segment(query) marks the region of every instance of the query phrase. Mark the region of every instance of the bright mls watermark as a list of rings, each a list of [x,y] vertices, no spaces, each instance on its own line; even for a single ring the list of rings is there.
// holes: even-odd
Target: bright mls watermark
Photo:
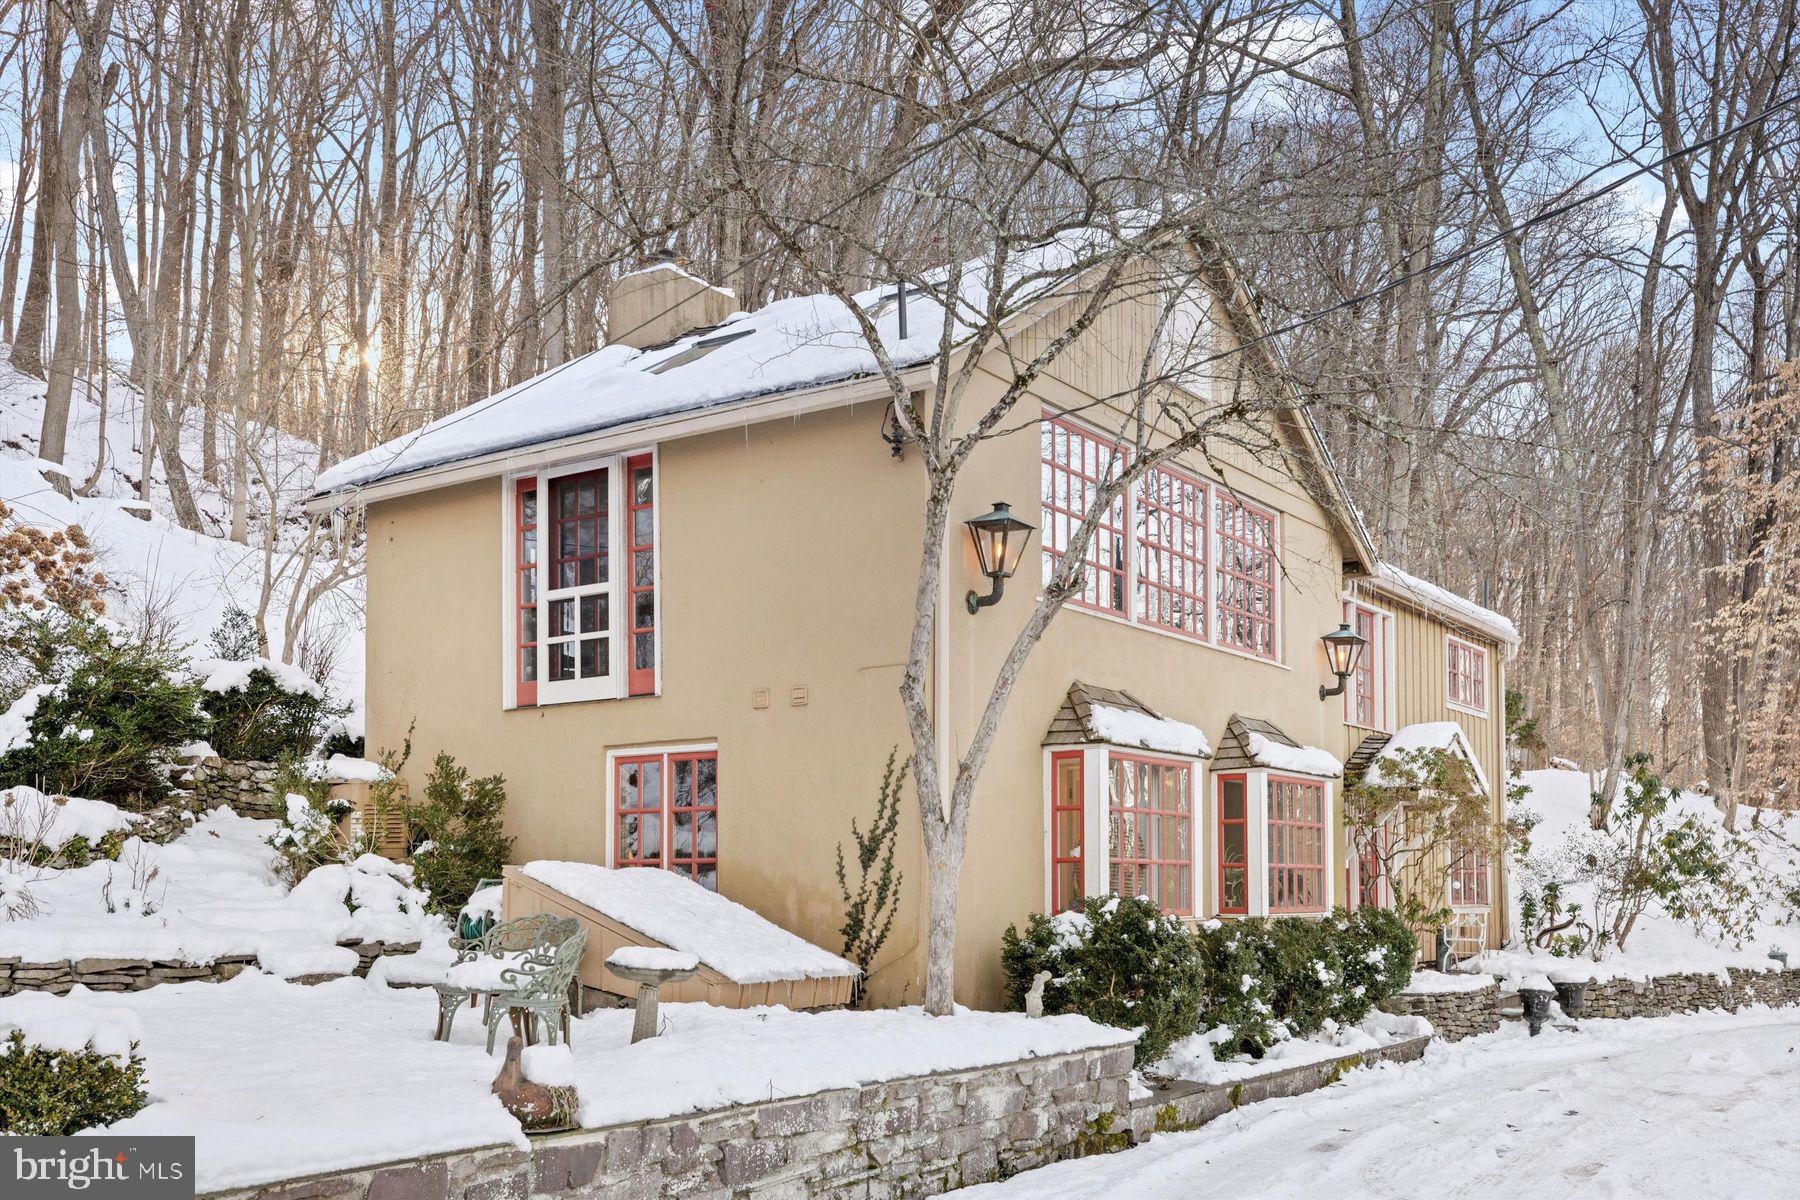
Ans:
[[[190,1136],[122,1137],[118,1136],[70,1137],[27,1136],[0,1139],[0,1195],[7,1200],[65,1200],[76,1195],[86,1200],[190,1200],[194,1195],[195,1140]]]

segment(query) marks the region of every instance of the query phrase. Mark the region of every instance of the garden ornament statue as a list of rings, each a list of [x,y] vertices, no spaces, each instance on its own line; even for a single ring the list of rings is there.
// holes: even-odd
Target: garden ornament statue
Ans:
[[[531,1081],[524,1076],[522,1059],[523,1039],[516,1034],[508,1039],[505,1059],[491,1089],[507,1110],[518,1120],[526,1132],[549,1132],[576,1128],[578,1105],[577,1088],[572,1085],[548,1086]]]
[[[1531,1036],[1538,1036],[1549,1015],[1550,1002],[1555,993],[1550,988],[1532,987],[1520,987],[1520,994],[1525,1016]]]
[[[1052,972],[1043,969],[1036,974],[1025,998],[1025,1007],[1026,1015],[1031,1018],[1043,1017],[1043,996],[1045,987],[1052,977]]]

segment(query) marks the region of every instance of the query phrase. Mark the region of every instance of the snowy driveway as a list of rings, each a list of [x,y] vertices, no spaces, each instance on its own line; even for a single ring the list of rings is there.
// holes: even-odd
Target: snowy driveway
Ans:
[[[1793,1009],[1588,1023],[1581,1031],[1527,1038],[1521,1026],[1452,1046],[1434,1046],[1422,1062],[1355,1072],[1339,1085],[1311,1095],[1250,1106],[1195,1132],[1162,1136],[1124,1153],[1063,1163],[955,1194],[963,1200],[1083,1200],[1229,1197],[1429,1197],[1667,1197],[1745,1200],[1800,1194],[1800,1013]]]

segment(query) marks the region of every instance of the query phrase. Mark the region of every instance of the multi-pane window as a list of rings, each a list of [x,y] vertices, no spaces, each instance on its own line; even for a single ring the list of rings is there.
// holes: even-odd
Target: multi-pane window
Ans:
[[[718,767],[716,750],[635,755],[615,759],[615,804],[616,816],[614,865],[661,867],[686,875],[714,892],[718,886]]]
[[[1269,659],[1278,657],[1279,570],[1276,515],[1171,467],[1156,467],[1104,509],[1083,556],[1083,577],[1070,603],[1145,625]],[[1047,584],[1102,487],[1122,473],[1130,454],[1126,447],[1067,418],[1047,415],[1041,425],[1042,576]]]
[[[1059,912],[1078,907],[1083,899],[1083,830],[1084,794],[1083,757],[1081,751],[1053,753],[1051,762],[1052,888],[1053,911]]]
[[[610,673],[610,564],[608,517],[608,471],[600,469],[550,480],[551,557],[549,582],[546,591],[549,621],[546,639],[547,679],[553,681],[599,678]]]
[[[1192,767],[1187,763],[1114,753],[1110,763],[1109,831],[1111,848],[1109,890],[1118,895],[1149,897],[1167,914],[1192,915]]]
[[[1138,521],[1137,610],[1139,620],[1203,638],[1206,632],[1207,547],[1207,487],[1177,472],[1158,469],[1148,472],[1141,485]]]
[[[1466,847],[1460,849],[1453,858],[1449,878],[1451,905],[1474,907],[1487,906],[1490,902],[1490,866],[1488,854],[1483,847]]]
[[[1218,911],[1223,914],[1248,914],[1249,860],[1247,811],[1248,796],[1246,776],[1239,774],[1218,777],[1219,861],[1219,886]]]
[[[512,483],[512,567],[507,599],[515,664],[511,683],[513,704],[528,705],[654,693],[658,667],[658,551],[656,542],[654,458],[648,453],[623,460],[610,459],[576,469],[519,477]]]
[[[1307,780],[1270,776],[1268,780],[1268,908],[1271,913],[1316,912],[1325,908],[1326,828],[1325,785]]]
[[[1275,631],[1277,578],[1274,516],[1221,491],[1214,500],[1218,541],[1217,588],[1217,639],[1220,644],[1271,659],[1276,653]]]
[[[1381,878],[1383,871],[1382,850],[1382,833],[1378,831],[1369,835],[1359,846],[1357,858],[1357,902],[1359,907],[1380,907],[1382,902]]]
[[[1122,473],[1125,452],[1115,444],[1067,420],[1051,419],[1042,424],[1042,544],[1043,578],[1047,584],[1061,556],[1067,552],[1075,532],[1096,500],[1099,489]],[[1081,586],[1072,603],[1121,614],[1126,611],[1127,530],[1125,497],[1121,496],[1108,505],[1088,544],[1084,557],[1085,569]]]
[[[630,635],[629,642],[629,692],[633,695],[649,694],[655,690],[656,633],[654,476],[651,455],[641,455],[629,459],[626,466],[628,506],[627,539],[628,543]]]
[[[1454,637],[1446,637],[1447,684],[1447,699],[1453,704],[1485,713],[1487,708],[1486,650]]]
[[[1346,621],[1366,640],[1348,684],[1345,701],[1347,723],[1369,729],[1388,730],[1386,687],[1386,637],[1384,620],[1379,612],[1359,604],[1346,604]]]
[[[538,550],[538,491],[535,477],[517,481],[515,492],[515,578],[514,601],[515,636],[515,684],[518,704],[527,705],[536,703],[539,652],[537,574]]]

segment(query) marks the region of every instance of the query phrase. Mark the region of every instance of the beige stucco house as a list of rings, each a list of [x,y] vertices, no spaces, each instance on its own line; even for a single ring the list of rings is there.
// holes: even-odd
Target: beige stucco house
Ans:
[[[314,506],[363,505],[368,543],[367,737],[372,754],[414,732],[413,768],[445,749],[473,771],[505,775],[518,856],[676,869],[834,951],[843,913],[832,864],[855,816],[866,823],[887,753],[908,744],[898,693],[913,604],[924,483],[917,456],[893,445],[885,386],[840,304],[810,296],[735,315],[733,297],[663,262],[624,280],[611,301],[616,343],[321,474]],[[1000,933],[1029,914],[1111,889],[1146,893],[1181,915],[1311,913],[1380,896],[1358,876],[1338,805],[1343,760],[1365,764],[1407,726],[1454,721],[1501,803],[1505,656],[1516,639],[1504,618],[1381,565],[1303,408],[1265,412],[1275,456],[1230,450],[1151,477],[1110,520],[1090,550],[1084,593],[1058,616],[1028,661],[976,793],[959,896],[958,999],[981,1007],[1000,1000]],[[1123,305],[1094,326],[1034,384],[1027,426],[983,445],[957,488],[967,518],[1003,500],[1038,528],[1026,564],[999,603],[971,615],[960,597],[986,585],[964,530],[957,529],[929,682],[949,764],[959,753],[1003,657],[1109,446],[1106,397],[1128,389],[1147,335],[1143,314]],[[926,870],[911,796],[901,826],[902,913],[869,981],[876,1002],[916,1001],[922,996]],[[1254,310],[1230,279],[1208,278],[1203,319],[1220,348],[1255,328]],[[1340,696],[1320,638],[1348,621],[1370,648]],[[891,347],[910,384],[929,386],[935,335]],[[1062,329],[1067,313],[1051,303],[1016,330],[1015,354]],[[1471,863],[1465,897],[1484,912],[1501,901],[1496,871]],[[1260,387],[1283,387],[1274,359],[1258,349]],[[874,292],[864,298],[886,333],[898,314]],[[1000,363],[972,386],[999,388]]]

